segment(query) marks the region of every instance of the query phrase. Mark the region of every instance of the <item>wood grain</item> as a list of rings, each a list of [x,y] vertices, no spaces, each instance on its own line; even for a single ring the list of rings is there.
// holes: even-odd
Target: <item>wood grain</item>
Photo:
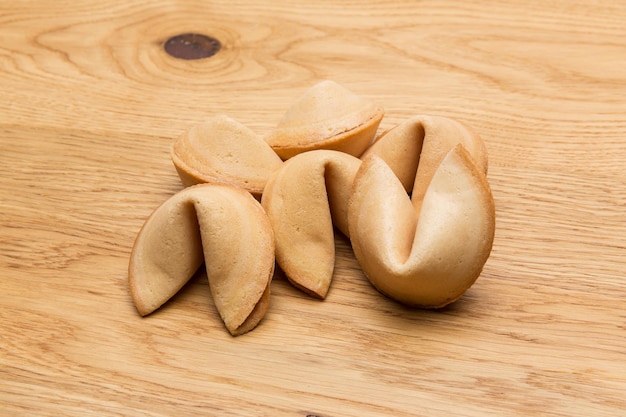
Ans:
[[[626,249],[626,4],[618,1],[475,1],[304,2],[146,1],[0,2],[0,414],[10,416],[168,416],[173,415],[412,416],[416,415],[619,416],[626,410],[626,285],[624,256]],[[493,252],[480,278],[460,301],[441,311],[408,310],[381,296],[365,280],[345,238],[338,237],[337,271],[327,301],[316,301],[293,289],[281,275],[274,278],[271,308],[261,325],[248,335],[233,339],[223,328],[212,303],[202,270],[166,307],[146,319],[137,316],[127,289],[128,255],[137,232],[152,210],[181,187],[168,155],[170,143],[186,128],[211,114],[226,113],[264,135],[276,124],[285,110],[310,84],[329,78],[386,107],[381,131],[415,114],[440,114],[469,123],[486,141],[490,158],[489,177],[497,207],[497,229]],[[212,58],[195,61],[176,60],[163,52],[162,43],[172,35],[199,32],[218,38],[224,47]]]

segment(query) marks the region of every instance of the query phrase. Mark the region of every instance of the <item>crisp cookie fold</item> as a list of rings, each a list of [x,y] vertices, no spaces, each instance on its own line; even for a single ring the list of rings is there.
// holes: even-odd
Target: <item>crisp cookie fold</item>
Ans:
[[[276,242],[276,261],[294,286],[318,298],[325,298],[330,286],[334,270],[335,257],[334,226],[349,236],[347,207],[353,180],[361,161],[357,158],[341,152],[329,150],[316,150],[300,154],[290,159],[268,180],[261,202],[266,211],[274,230]]]
[[[187,188],[174,195],[155,210],[147,220],[137,236],[131,255],[129,266],[129,285],[136,308],[141,315],[151,314],[181,289],[205,261],[210,289],[216,308],[229,332],[234,335],[245,333],[255,327],[264,316],[269,304],[270,284],[274,269],[274,237],[270,223],[260,203],[244,190],[232,186],[216,184],[202,184]]]
[[[478,170],[486,174],[488,166],[487,153],[484,143],[476,133],[466,125],[453,119],[439,116],[420,115],[410,118],[385,132],[363,153],[361,160],[371,155],[377,155],[387,163],[402,183],[407,192],[411,192],[413,197],[412,201],[418,211],[424,195],[435,172],[449,151],[458,144],[462,145],[467,151]]]

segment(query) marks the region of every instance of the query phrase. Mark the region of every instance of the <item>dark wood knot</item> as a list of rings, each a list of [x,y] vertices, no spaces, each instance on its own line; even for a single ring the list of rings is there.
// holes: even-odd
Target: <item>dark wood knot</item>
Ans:
[[[176,58],[188,60],[195,60],[210,57],[216,54],[221,48],[221,43],[216,39],[205,35],[192,33],[187,33],[174,36],[170,38],[165,42],[164,47],[165,51],[170,55]]]

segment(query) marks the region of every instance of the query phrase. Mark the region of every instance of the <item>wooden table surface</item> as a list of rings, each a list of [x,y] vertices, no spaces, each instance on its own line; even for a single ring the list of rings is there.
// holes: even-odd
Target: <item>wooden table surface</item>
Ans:
[[[614,416],[626,414],[626,50],[626,4],[622,1],[376,1],[344,2],[111,0],[107,1],[0,1],[0,416],[41,416],[451,416]],[[489,177],[497,209],[497,228],[493,251],[480,278],[460,301],[441,311],[409,310],[383,297],[365,280],[345,238],[338,237],[337,271],[327,300],[310,299],[278,275],[273,281],[271,307],[255,331],[233,339],[219,321],[202,272],[160,311],[142,319],[135,310],[126,284],[129,253],[139,228],[154,208],[182,188],[168,154],[172,142],[183,130],[213,114],[225,113],[263,135],[273,128],[289,105],[309,86],[328,78],[386,107],[381,130],[419,114],[445,115],[470,124],[484,139],[490,156]],[[189,32],[213,36],[223,44],[216,56],[198,60],[181,60],[164,53],[163,43],[173,35]]]

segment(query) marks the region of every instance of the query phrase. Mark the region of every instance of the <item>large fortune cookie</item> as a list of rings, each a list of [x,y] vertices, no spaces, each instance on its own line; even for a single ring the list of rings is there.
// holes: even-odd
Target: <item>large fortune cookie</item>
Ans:
[[[486,152],[480,138],[459,123],[447,118],[421,116],[407,121],[383,135],[363,156],[363,162],[356,175],[348,208],[349,232],[353,249],[365,275],[380,292],[404,304],[429,308],[442,307],[458,299],[478,278],[491,251],[495,230],[495,211],[493,198],[486,177]]]

